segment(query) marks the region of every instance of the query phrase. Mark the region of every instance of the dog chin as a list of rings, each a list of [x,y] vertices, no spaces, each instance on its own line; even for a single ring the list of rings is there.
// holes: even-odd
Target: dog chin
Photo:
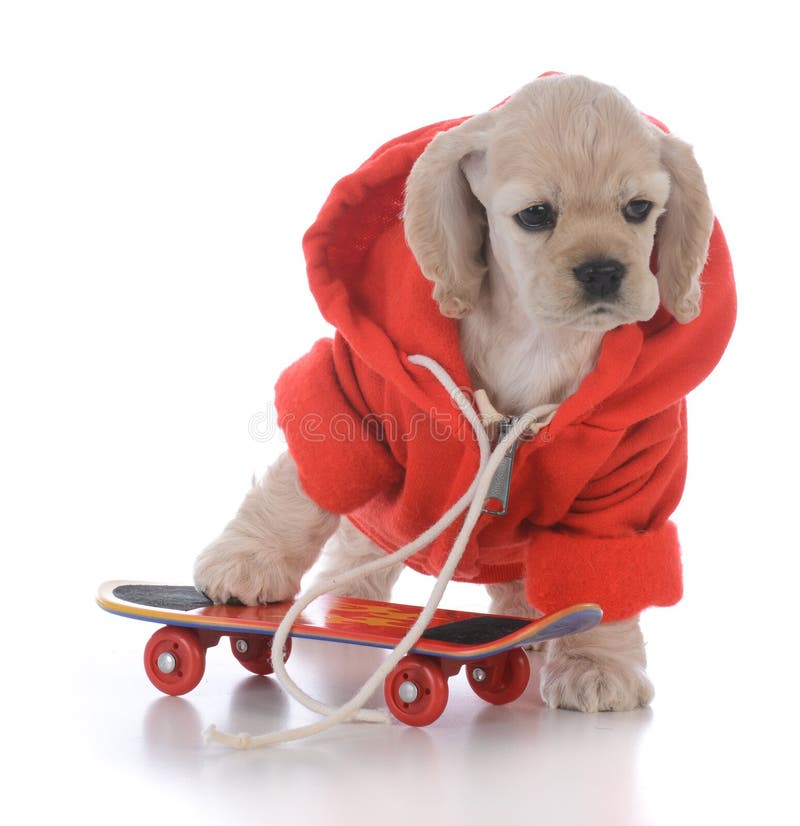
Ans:
[[[655,313],[657,306],[650,312],[648,307],[631,307],[623,303],[605,302],[598,302],[591,304],[572,308],[570,312],[543,312],[541,308],[529,311],[532,320],[547,327],[570,329],[582,332],[600,333],[609,331],[621,326],[649,320]]]
[[[647,321],[655,314],[657,306],[650,313],[649,308],[641,308],[637,311],[613,304],[601,303],[587,308],[570,321],[566,322],[564,326],[568,326],[578,330],[589,332],[605,332],[624,325]]]
[[[573,320],[563,325],[585,332],[606,332],[622,325],[638,321],[638,319],[630,318],[628,314],[622,312],[618,309],[608,305],[602,305],[590,308]]]

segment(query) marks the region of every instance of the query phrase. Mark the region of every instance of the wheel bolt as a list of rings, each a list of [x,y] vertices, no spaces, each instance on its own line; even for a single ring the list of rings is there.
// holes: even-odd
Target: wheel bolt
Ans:
[[[487,673],[484,669],[479,667],[475,667],[472,671],[472,677],[475,682],[479,683],[484,682],[487,678]]]
[[[398,695],[402,702],[410,704],[417,700],[419,694],[419,690],[415,683],[409,680],[402,682],[398,689]]]
[[[169,652],[163,652],[158,656],[157,663],[158,669],[164,674],[169,674],[173,672],[177,665],[177,661],[174,655]]]

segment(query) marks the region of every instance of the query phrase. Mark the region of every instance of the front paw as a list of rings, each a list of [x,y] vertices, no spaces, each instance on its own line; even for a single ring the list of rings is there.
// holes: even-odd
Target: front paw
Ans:
[[[247,605],[263,604],[291,599],[300,590],[300,581],[305,569],[301,566],[293,566],[279,553],[264,547],[264,540],[226,532],[205,549],[198,558],[195,565],[194,576],[196,587],[214,602],[223,604],[236,599]]]
[[[627,711],[649,705],[654,695],[653,687],[643,667],[636,663],[624,662],[584,653],[559,652],[542,666],[540,687],[543,700],[549,707],[587,712],[612,711]]]

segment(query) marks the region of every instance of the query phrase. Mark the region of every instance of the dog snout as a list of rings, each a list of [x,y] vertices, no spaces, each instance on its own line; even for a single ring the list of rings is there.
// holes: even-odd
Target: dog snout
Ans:
[[[576,278],[588,294],[595,297],[612,297],[617,293],[626,272],[626,265],[615,259],[607,259],[590,259],[574,267],[573,271]]]

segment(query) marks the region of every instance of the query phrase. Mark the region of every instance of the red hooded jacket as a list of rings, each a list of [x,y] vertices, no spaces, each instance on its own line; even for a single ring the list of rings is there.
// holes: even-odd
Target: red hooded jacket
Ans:
[[[479,451],[473,432],[444,389],[425,368],[409,363],[408,356],[423,353],[439,362],[463,390],[472,387],[459,345],[457,321],[443,317],[405,240],[401,217],[406,179],[415,161],[436,134],[460,124],[461,119],[435,124],[392,140],[336,186],[304,240],[310,285],[324,317],[336,328],[335,338],[322,340],[280,376],[276,389],[277,414],[306,493],[322,507],[345,515],[384,550],[395,551],[431,525],[469,488],[479,465]],[[735,317],[735,289],[728,251],[719,225],[715,223],[703,283],[702,313],[690,324],[679,325],[663,307],[649,322],[622,326],[605,334],[598,364],[535,439],[521,443],[516,453],[507,514],[480,516],[455,578],[484,584],[524,578],[529,602],[544,613],[578,602],[599,602],[606,621],[628,618],[649,606],[675,604],[683,594],[678,532],[669,519],[683,492],[687,459],[685,396],[717,365],[731,335]],[[420,572],[437,574],[447,556],[463,516],[433,543],[406,563]]]

